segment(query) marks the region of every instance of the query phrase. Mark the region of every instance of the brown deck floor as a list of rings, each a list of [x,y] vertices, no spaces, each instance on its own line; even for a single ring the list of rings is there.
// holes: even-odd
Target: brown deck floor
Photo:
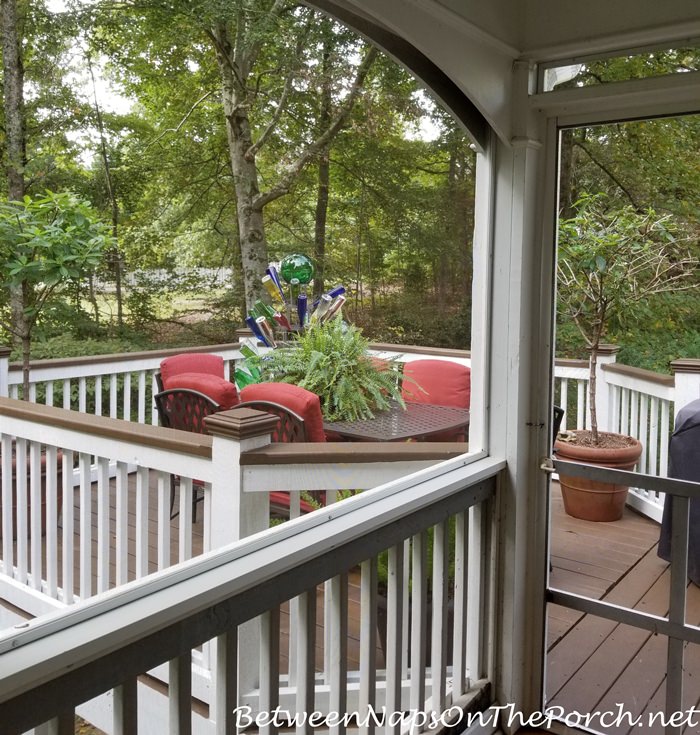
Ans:
[[[548,614],[547,704],[583,714],[617,712],[620,704],[626,715],[607,728],[594,719],[589,726],[604,733],[664,733],[660,721],[650,722],[648,716],[665,708],[666,637],[550,604]],[[664,617],[668,613],[669,583],[668,564],[658,558],[656,551],[660,525],[627,508],[622,520],[612,523],[596,523],[574,519],[565,514],[558,486],[553,485],[552,506],[551,562],[550,586]],[[700,706],[700,646],[688,645],[685,652],[684,709]],[[688,588],[686,622],[700,625],[700,588],[691,583]],[[641,724],[630,724],[630,719],[643,716]],[[688,733],[700,731],[698,726],[685,729]]]
[[[360,618],[360,572],[355,570],[348,575],[348,669],[359,670]],[[129,531],[128,580],[135,579],[136,560],[135,549],[135,530],[136,520],[135,497],[135,478],[132,474],[130,478],[128,517]],[[153,485],[149,498],[149,572],[157,571],[157,524],[157,491]],[[323,586],[318,586],[317,593],[316,649],[316,671],[322,671],[324,662],[324,636],[323,621],[324,591]],[[289,604],[283,603],[280,613],[280,673],[288,674],[289,628]],[[79,490],[75,489],[74,511],[75,547],[74,576],[74,594],[79,594],[80,577],[78,563],[80,509],[79,502]],[[197,556],[203,552],[203,503],[197,504],[197,522],[193,524],[192,537],[192,555]],[[97,588],[97,574],[95,566],[97,555],[97,506],[93,500],[92,515],[92,537],[93,555],[92,586],[94,595]],[[173,563],[177,561],[179,552],[178,535],[178,516],[171,521],[170,536],[170,557]],[[0,621],[7,619],[7,625],[14,624],[23,613],[0,600]],[[110,523],[114,532],[116,513],[116,503],[115,484],[112,480]],[[110,586],[115,586],[116,568],[113,546],[110,561]],[[59,532],[59,566],[58,585],[62,585],[61,563],[62,553],[61,537]],[[383,666],[383,653],[378,646],[377,651],[378,665]],[[46,547],[44,543],[43,556],[44,572],[46,561]]]

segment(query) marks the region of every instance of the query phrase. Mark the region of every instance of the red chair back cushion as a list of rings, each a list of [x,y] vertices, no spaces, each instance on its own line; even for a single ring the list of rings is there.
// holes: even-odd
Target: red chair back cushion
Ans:
[[[161,379],[164,389],[184,386],[171,385],[170,380],[176,375],[183,373],[200,373],[214,376],[225,379],[224,361],[221,356],[205,353],[183,353],[163,359],[160,364]]]
[[[403,374],[411,378],[416,382],[405,381],[402,386],[402,396],[406,401],[464,408],[469,408],[471,391],[470,380],[470,369],[463,365],[445,360],[418,360],[404,364]]]
[[[241,390],[240,397],[241,402],[260,400],[278,403],[292,410],[303,418],[308,442],[325,442],[326,438],[323,426],[323,418],[321,410],[319,397],[314,393],[295,385],[283,383],[261,383],[247,386]]]
[[[181,373],[171,376],[165,389],[184,388],[198,391],[206,395],[220,405],[222,410],[234,407],[239,401],[236,386],[222,377],[200,372],[192,372],[188,373]]]

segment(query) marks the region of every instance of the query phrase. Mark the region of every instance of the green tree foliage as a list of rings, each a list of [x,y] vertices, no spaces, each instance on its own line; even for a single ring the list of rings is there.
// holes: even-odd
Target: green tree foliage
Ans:
[[[447,138],[430,143],[406,135],[430,106],[418,95],[415,80],[381,54],[364,80],[363,89],[342,127],[295,174],[294,184],[286,194],[285,172],[298,163],[338,115],[353,85],[353,62],[363,51],[355,35],[311,11],[277,3],[227,5],[226,33],[230,35],[235,23],[245,23],[245,48],[253,40],[260,43],[245,105],[251,130],[260,199],[264,204],[265,263],[295,250],[314,255],[314,243],[322,238],[328,245],[316,267],[321,274],[325,266],[328,287],[340,281],[354,288],[358,311],[368,304],[383,305],[409,282],[411,291],[425,300],[426,294],[468,300],[471,269],[472,180],[474,157],[465,138],[444,115],[435,123],[447,131]],[[216,64],[210,30],[220,6],[176,4],[167,8],[152,2],[106,7],[90,17],[92,46],[110,59],[111,73],[138,102],[142,129],[120,139],[113,153],[117,191],[123,190],[118,177],[134,175],[139,196],[120,230],[130,267],[224,265],[241,274],[240,199],[230,161],[230,143],[221,98],[221,68]],[[319,166],[327,160],[328,194],[323,225],[319,224]],[[395,309],[397,317],[415,309]],[[231,311],[230,299],[221,308]]]
[[[599,348],[611,324],[621,324],[636,317],[635,307],[652,296],[692,288],[694,284],[690,280],[697,263],[687,250],[684,243],[677,239],[674,224],[669,215],[659,217],[652,209],[640,214],[631,206],[611,207],[605,195],[584,196],[575,206],[576,216],[560,222],[558,275],[560,312],[576,325],[591,353],[590,392],[591,427],[594,443],[598,442],[596,407],[596,365]]]
[[[76,281],[101,262],[104,250],[110,243],[109,233],[89,204],[68,193],[47,192],[44,196],[35,198],[26,195],[22,202],[0,201],[0,264],[1,284],[4,291],[14,290],[20,292],[24,317],[18,330],[18,323],[4,315],[0,323],[22,346],[24,369],[24,397],[28,397],[30,345],[35,326],[51,298],[70,283]]]
[[[641,216],[650,208],[661,217],[670,217],[678,237],[684,240],[696,259],[700,253],[700,115],[687,115],[653,120],[623,122],[565,130],[562,134],[561,189],[561,216],[566,220],[576,216],[575,204],[585,192],[605,193],[612,208],[630,207]],[[622,323],[611,322],[608,336],[623,347],[619,359],[630,364],[667,372],[669,361],[680,356],[695,357],[700,355],[700,315],[696,306],[700,279],[697,269],[691,277],[694,288],[661,295],[652,295],[635,305],[635,319]],[[597,61],[583,66],[568,86],[611,84],[623,80],[700,70],[700,50],[691,48],[651,52]],[[560,315],[558,335],[558,351],[569,356],[584,356],[585,345],[576,335],[575,326]]]

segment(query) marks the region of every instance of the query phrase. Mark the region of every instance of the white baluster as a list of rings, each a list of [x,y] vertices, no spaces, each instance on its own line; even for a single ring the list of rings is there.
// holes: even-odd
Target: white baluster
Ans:
[[[111,541],[110,526],[110,494],[109,471],[109,460],[100,456],[97,460],[97,592],[102,593],[109,589],[110,583],[109,575],[110,563],[110,545]]]

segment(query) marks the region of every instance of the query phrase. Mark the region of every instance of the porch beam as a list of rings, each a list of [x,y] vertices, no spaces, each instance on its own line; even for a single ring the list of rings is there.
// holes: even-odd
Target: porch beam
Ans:
[[[650,100],[653,100],[653,115],[693,113],[700,111],[700,71],[679,74],[617,82],[578,88],[556,90],[531,96],[531,103],[534,108],[550,116],[557,116],[559,125],[571,126],[650,117]]]

